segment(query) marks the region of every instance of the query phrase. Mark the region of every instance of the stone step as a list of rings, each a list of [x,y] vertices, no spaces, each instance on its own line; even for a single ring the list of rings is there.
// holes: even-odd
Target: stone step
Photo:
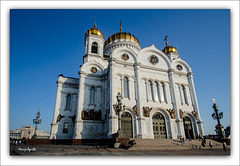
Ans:
[[[206,140],[206,146],[204,147],[203,148],[201,144],[201,140],[199,141],[198,139],[190,140],[186,140],[185,143],[180,142],[179,140],[169,139],[134,139],[136,143],[136,145],[132,147],[131,148],[130,150],[169,150],[192,149],[210,149],[209,142],[210,140]],[[222,144],[218,142],[211,140],[213,145],[214,148],[218,148],[218,149],[222,148]]]

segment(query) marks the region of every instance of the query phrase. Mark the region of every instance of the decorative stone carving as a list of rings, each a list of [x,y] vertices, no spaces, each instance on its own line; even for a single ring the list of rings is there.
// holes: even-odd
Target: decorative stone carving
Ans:
[[[151,108],[147,107],[143,107],[143,114],[145,117],[149,117],[150,115],[150,113],[152,109],[152,106]]]
[[[101,120],[101,110],[97,111],[93,111],[95,110],[93,109],[89,110],[90,111],[86,110],[88,111],[83,110],[82,113],[82,119],[85,120]]]
[[[184,113],[180,108],[179,113],[181,120],[183,117],[183,113]]]
[[[158,59],[155,55],[151,55],[153,56],[150,56],[150,61],[153,65],[154,64],[158,63]]]
[[[193,110],[192,113],[196,120],[198,119],[197,112],[196,114],[195,110]]]
[[[136,104],[133,108],[133,111],[136,116],[139,116],[139,112],[138,107]]]
[[[126,54],[122,54],[122,56],[121,56],[123,60],[127,61],[129,58],[128,54],[124,53]]]
[[[75,123],[76,115],[72,115],[74,116],[69,116],[72,120],[73,123]]]
[[[176,119],[176,117],[175,110],[173,109],[166,109],[170,115],[170,116],[172,119]]]
[[[115,114],[118,115],[117,106],[117,104],[113,104],[113,107],[115,111]]]
[[[64,115],[59,114],[57,118],[57,124],[60,120],[60,119],[64,117]]]
[[[95,67],[93,67],[90,69],[92,73],[96,73],[97,72],[97,68]]]

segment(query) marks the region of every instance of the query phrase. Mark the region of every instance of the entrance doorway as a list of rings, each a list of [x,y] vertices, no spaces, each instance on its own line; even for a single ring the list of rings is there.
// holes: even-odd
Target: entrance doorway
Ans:
[[[123,114],[122,112],[121,119],[121,128],[123,132],[124,137],[129,138],[133,138],[133,132],[132,121],[132,117],[130,113],[126,112],[124,112]]]
[[[193,130],[191,121],[189,117],[183,117],[184,128],[185,134],[185,138],[188,139],[190,135],[191,138],[194,138],[193,134]]]
[[[167,137],[166,129],[165,120],[164,116],[160,113],[155,113],[152,118],[153,123],[153,127],[154,139],[166,139]]]

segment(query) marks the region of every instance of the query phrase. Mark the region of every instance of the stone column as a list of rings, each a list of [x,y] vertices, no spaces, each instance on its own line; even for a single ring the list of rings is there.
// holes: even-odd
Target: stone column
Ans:
[[[108,138],[112,138],[112,137],[114,133],[117,133],[118,125],[118,117],[116,116],[115,111],[113,107],[114,104],[116,104],[117,90],[116,84],[115,81],[115,71],[114,67],[115,63],[114,59],[110,58],[109,62],[110,68],[109,74],[110,82],[110,97],[109,95],[110,99],[110,108],[109,121],[109,125]]]
[[[147,103],[149,100],[149,94],[148,89],[149,91],[148,86],[148,80],[145,80],[146,94]]]
[[[85,85],[84,87],[85,77],[84,73],[80,72],[79,86],[79,90],[78,103],[76,117],[75,128],[73,138],[76,139],[80,139],[82,138],[81,131],[82,133],[83,124],[82,117],[82,113],[84,101]]]
[[[106,105],[106,96],[107,92],[106,87],[105,77],[107,76],[103,76],[101,80],[102,82],[101,97],[102,98],[101,105],[102,116],[101,119],[104,120],[105,120],[106,108],[107,110]]]
[[[171,85],[171,91],[172,99],[173,107],[176,113],[176,122],[178,134],[178,137],[183,136],[183,126],[182,121],[180,117],[179,112],[177,105],[175,90],[175,86],[174,86],[175,84],[173,76],[174,69],[169,69],[168,71],[170,83]]]
[[[53,120],[51,126],[51,132],[50,139],[56,139],[56,133],[58,129],[58,123],[56,122],[57,120],[57,118],[60,112],[61,95],[62,85],[62,84],[58,82],[57,83],[57,88],[56,99],[55,104],[54,115]]]
[[[190,86],[192,97],[193,101],[193,105],[194,109],[197,114],[198,118],[197,122],[198,124],[199,133],[200,135],[204,135],[203,123],[201,119],[198,105],[197,98],[195,90],[195,88],[193,80],[193,73],[191,72],[190,71],[187,75]]]
[[[144,121],[145,120],[143,116],[143,112],[142,107],[143,107],[141,101],[142,90],[141,85],[140,68],[140,63],[135,63],[134,67],[136,82],[136,95],[137,93],[136,102],[137,107],[138,105],[139,113],[139,117],[137,118],[138,122],[138,130],[137,130],[138,132],[137,137],[140,138],[144,138],[144,132],[143,134],[145,124]]]

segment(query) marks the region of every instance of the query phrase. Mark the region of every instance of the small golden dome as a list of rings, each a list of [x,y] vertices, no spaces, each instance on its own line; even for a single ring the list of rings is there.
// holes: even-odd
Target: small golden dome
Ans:
[[[104,39],[103,33],[95,27],[97,26],[95,25],[94,24],[94,28],[91,28],[88,30],[87,31],[85,34],[85,37],[87,37],[87,35],[91,34],[95,35],[100,36]]]
[[[162,50],[165,54],[168,53],[173,52],[178,54],[178,52],[176,48],[172,46],[168,46],[168,45]]]
[[[140,46],[140,43],[137,38],[133,35],[129,33],[123,32],[118,32],[120,33],[116,33],[112,35],[105,41],[105,45],[106,45],[113,41],[120,39],[128,39],[135,42]]]

